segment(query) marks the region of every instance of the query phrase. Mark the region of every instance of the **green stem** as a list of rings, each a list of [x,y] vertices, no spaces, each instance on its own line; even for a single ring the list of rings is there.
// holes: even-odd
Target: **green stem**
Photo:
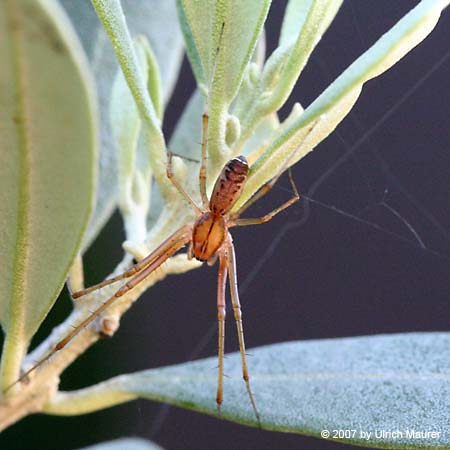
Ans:
[[[117,384],[117,379],[112,379],[87,388],[69,392],[59,392],[53,396],[49,402],[45,406],[43,412],[55,415],[69,416],[85,414],[93,412],[117,405],[134,399],[138,397],[136,394],[126,392],[120,388],[120,382]]]
[[[30,195],[29,175],[30,169],[30,156],[31,146],[26,121],[21,121],[17,128],[18,132],[19,172],[20,180],[18,196],[18,207],[16,223],[16,236],[14,260],[14,275],[12,281],[12,291],[3,295],[11,295],[7,321],[3,324],[6,335],[3,348],[0,373],[2,392],[16,380],[20,373],[20,367],[27,348],[27,341],[25,335],[26,307],[24,294],[26,282],[25,277],[27,260],[29,256],[29,216],[28,218]],[[11,65],[14,71],[16,80],[15,93],[17,100],[17,108],[16,113],[18,117],[27,117],[29,112],[27,103],[28,85],[23,75],[29,72],[23,46],[24,37],[20,25],[11,28],[11,37],[13,48],[11,56]],[[20,22],[18,18],[20,14],[14,2],[6,1],[6,15],[11,22]]]
[[[3,392],[11,386],[19,377],[22,362],[26,354],[28,343],[14,334],[8,333],[5,338],[3,346],[0,372],[1,378],[2,390]]]

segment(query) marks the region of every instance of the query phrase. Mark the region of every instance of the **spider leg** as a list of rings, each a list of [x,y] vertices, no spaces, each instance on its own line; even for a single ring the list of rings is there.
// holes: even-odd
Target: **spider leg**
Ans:
[[[119,298],[133,288],[142,281],[186,244],[190,240],[191,226],[184,226],[172,235],[172,244],[169,248],[164,248],[155,255],[155,259],[144,269],[127,282],[116,291],[114,295],[109,298],[88,317],[75,327],[76,328],[63,339],[55,345],[55,350],[58,351],[62,349],[75,336],[84,328],[91,323],[104,311]]]
[[[209,201],[206,192],[206,181],[207,171],[206,167],[207,163],[207,134],[209,118],[208,114],[205,109],[205,111],[202,116],[202,129],[201,152],[201,163],[199,173],[199,181],[200,191],[203,207],[204,209],[208,209]]]
[[[137,263],[132,266],[124,272],[116,276],[103,281],[88,288],[78,291],[72,293],[71,295],[74,300],[113,283],[132,276],[137,273],[150,264],[156,259],[161,252],[163,252],[172,247],[177,240],[179,230],[168,238],[158,247],[146,257]]]
[[[78,324],[74,329],[55,345],[48,355],[39,361],[24,373],[10,386],[5,390],[8,390],[16,384],[20,382],[49,359],[54,354],[65,347],[78,333],[91,323],[120,297],[133,288],[142,281],[186,244],[191,239],[192,225],[186,225],[178,230],[167,239],[152,255],[154,255],[152,262],[121,287],[88,317]],[[170,241],[171,245],[165,245]]]
[[[202,129],[201,164],[199,172],[199,183],[202,202],[203,207],[205,210],[209,209],[209,200],[207,196],[206,189],[207,165],[207,135],[209,119],[208,108],[209,110],[209,97],[215,77],[217,62],[219,54],[225,23],[222,23],[222,25],[216,50],[212,72],[208,89],[208,93],[205,104],[205,109],[202,115]]]
[[[188,260],[192,260],[194,258],[193,249],[193,243],[191,239],[191,243],[190,241],[188,248],[187,255]]]
[[[185,190],[180,183],[174,176],[172,167],[172,163],[173,153],[169,151],[167,153],[167,176],[174,186],[178,191],[185,199],[188,203],[192,205],[198,215],[202,213],[201,209],[198,206],[195,202]]]
[[[296,186],[294,182],[290,170],[289,173],[289,177],[294,194],[289,200],[285,202],[277,208],[263,216],[258,218],[246,218],[242,219],[236,218],[230,221],[230,226],[242,226],[255,225],[265,223],[271,220],[271,219],[282,211],[286,209],[299,200],[300,197]],[[265,184],[262,189],[255,194],[255,195],[242,207],[246,209],[249,202],[253,203],[257,200],[252,201],[255,197],[259,198],[267,192],[266,190],[264,193],[258,196],[258,195],[264,188]],[[238,213],[243,209],[241,208]]]
[[[217,297],[218,325],[218,379],[216,401],[219,412],[223,399],[223,387],[224,365],[224,351],[225,329],[226,305],[226,299],[225,294],[226,290],[227,268],[227,263],[225,255],[220,255],[219,260],[219,269],[218,276]]]
[[[239,298],[238,287],[236,261],[234,247],[231,241],[230,243],[226,260],[229,273],[229,283],[232,302],[233,311],[237,329],[241,359],[243,380],[244,379],[248,395],[259,426],[261,428],[260,416],[259,415],[251,388],[250,383],[246,358],[246,354],[243,328],[241,307]]]

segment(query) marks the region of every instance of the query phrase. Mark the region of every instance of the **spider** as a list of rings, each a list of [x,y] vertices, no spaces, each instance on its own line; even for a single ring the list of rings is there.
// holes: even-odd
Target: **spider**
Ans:
[[[120,280],[131,278],[88,317],[76,326],[72,331],[56,344],[50,354],[36,364],[20,377],[19,381],[25,378],[54,354],[63,348],[83,329],[91,323],[116,300],[137,285],[183,247],[189,243],[187,256],[212,265],[219,260],[217,299],[218,325],[218,376],[216,402],[219,412],[223,401],[224,355],[224,339],[226,308],[226,283],[228,277],[234,316],[236,323],[242,367],[242,374],[254,413],[259,424],[259,415],[251,388],[246,357],[241,309],[238,290],[236,259],[230,228],[260,224],[270,221],[273,217],[299,200],[299,194],[290,173],[289,177],[294,196],[277,208],[262,217],[254,218],[239,218],[245,211],[272,188],[284,170],[280,171],[278,175],[261,187],[243,206],[233,212],[232,208],[239,199],[248,177],[249,167],[245,156],[237,156],[226,163],[216,181],[209,200],[206,191],[206,165],[208,114],[204,112],[202,118],[202,129],[201,160],[199,174],[199,183],[202,206],[197,205],[174,176],[172,168],[172,153],[168,151],[167,176],[177,190],[194,209],[196,214],[196,220],[178,229],[150,254],[121,274],[85,289],[72,293],[72,298],[76,299]]]

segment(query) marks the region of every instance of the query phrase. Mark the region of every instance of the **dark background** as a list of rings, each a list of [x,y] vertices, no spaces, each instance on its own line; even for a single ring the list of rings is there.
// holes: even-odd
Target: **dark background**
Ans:
[[[448,9],[430,36],[388,72],[368,83],[352,112],[329,138],[294,168],[293,174],[301,193],[346,212],[349,216],[311,202],[308,214],[304,203],[296,206],[264,226],[235,230],[233,234],[236,247],[247,347],[292,340],[417,331],[449,331],[449,222],[448,217],[450,145],[450,13]],[[112,340],[100,342],[64,373],[62,388],[69,389],[89,385],[117,374],[188,361],[216,354],[216,334],[205,340],[216,320],[215,292],[217,267],[206,267],[162,281],[148,292],[123,319],[121,328]],[[30,416],[1,435],[0,449],[70,449],[124,436],[139,436],[152,439],[169,450],[231,450],[346,449],[352,446],[296,435],[260,431],[188,411],[144,401],[137,401],[89,415],[70,418]],[[357,57],[418,2],[379,0],[347,0],[310,60],[282,116],[286,116],[295,100],[306,106]],[[121,220],[117,213],[86,256],[87,285],[105,277],[121,258]],[[176,90],[165,117],[166,132],[170,133],[195,84],[186,61],[182,70],[183,82]],[[252,209],[252,215],[261,215],[290,196],[289,184],[286,179]],[[267,25],[269,51],[274,49],[286,1],[274,0]],[[47,329],[71,308],[67,298],[60,299],[47,325]],[[227,351],[238,350],[233,323],[229,321]]]

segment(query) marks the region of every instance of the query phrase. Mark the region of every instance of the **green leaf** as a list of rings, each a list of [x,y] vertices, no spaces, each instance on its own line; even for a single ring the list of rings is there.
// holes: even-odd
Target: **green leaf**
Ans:
[[[251,155],[251,158],[255,158],[255,155],[259,156],[266,147],[273,137],[279,130],[280,123],[276,113],[271,113],[263,118],[253,132],[250,137],[246,142],[244,147],[240,153],[247,156]],[[249,161],[251,166],[253,159]]]
[[[208,153],[210,160],[210,173],[214,179],[224,160],[229,156],[229,150],[225,142],[227,113],[228,108],[237,93],[246,69],[254,50],[270,5],[270,0],[250,0],[243,2],[239,0],[208,0],[204,2],[200,2],[193,0],[177,0],[181,27],[184,33],[188,56],[199,86],[204,93],[208,93],[209,124],[208,129]]]
[[[267,113],[278,110],[288,98],[301,72],[305,66],[312,52],[336,15],[342,3],[342,0],[290,0],[286,10],[280,37],[280,45],[267,61],[262,76],[263,98],[257,108]]]
[[[394,27],[385,34],[367,51],[354,62],[307,108],[303,114],[269,145],[267,149],[252,167],[244,192],[235,208],[239,208],[243,203],[267,181],[275,176],[279,171],[292,165],[308,153],[331,133],[340,122],[348,113],[356,101],[365,82],[381,74],[392,66],[423,40],[434,28],[442,11],[450,2],[449,0],[421,0],[423,1],[401,19]]]
[[[137,53],[143,53],[137,56],[141,59],[145,59],[145,63],[141,64],[142,66],[146,65],[146,74],[148,91],[157,115],[157,116],[161,122],[163,114],[162,93],[162,89],[159,68],[154,52],[149,42],[143,34],[136,37],[136,44],[138,48]]]
[[[323,430],[355,430],[354,435],[341,437],[337,441],[375,448],[424,449],[450,448],[449,414],[450,396],[450,333],[410,333],[281,343],[253,349],[249,361],[250,380],[263,429],[304,434],[320,437]],[[217,377],[215,357],[173,366],[120,376],[86,389],[59,394],[59,409],[51,408],[46,411],[57,414],[80,414],[140,397],[165,402],[243,424],[258,426],[242,378],[240,353],[233,353],[225,359],[224,400],[219,414],[215,401]],[[434,437],[415,438],[408,434],[408,430],[436,432]],[[375,431],[401,431],[403,436],[376,436]]]
[[[113,140],[109,119],[109,112],[112,84],[119,66],[111,44],[89,0],[60,0],[74,24],[89,59],[97,83],[100,107],[101,125],[101,148],[99,164],[99,183],[95,210],[90,222],[82,248],[87,249],[108,220],[117,204],[117,150]],[[176,7],[174,2],[162,2],[158,0],[121,0],[127,19],[127,23],[132,36],[143,35],[147,37],[151,45],[160,70],[162,95],[157,110],[160,118],[164,106],[168,101],[172,93],[182,61],[183,51],[183,42],[181,32],[177,23]]]
[[[199,192],[199,182],[198,175],[201,156],[201,128],[202,114],[204,110],[204,98],[197,89],[191,96],[185,107],[181,116],[177,123],[170,140],[168,149],[173,153],[182,158],[186,170],[183,170],[193,176],[183,176],[183,186],[191,196],[200,203]],[[161,214],[166,205],[156,189],[152,190],[151,207],[147,219],[147,228],[150,230],[155,224],[158,218],[162,217]],[[175,206],[173,201],[169,203],[171,207]],[[174,158],[175,165],[178,158]]]
[[[134,99],[124,77],[122,70],[118,69],[112,92],[110,110],[112,131],[118,147],[118,163],[119,207],[124,220],[126,239],[138,244],[144,241],[147,233],[146,220],[150,205],[151,185],[151,161],[147,143],[139,142],[142,121]],[[148,42],[144,36],[138,36],[134,44],[144,81],[149,87],[149,91],[153,105],[162,115],[161,95],[158,68]]]
[[[239,142],[236,144],[235,153],[241,152],[246,140],[251,136],[261,120],[268,114],[278,111],[288,98],[311,54],[337,13],[343,0],[290,0],[286,8],[282,26],[278,48],[272,53],[265,64],[262,72],[258,77],[254,76],[254,82],[249,84],[250,90],[241,89],[238,100],[235,104],[234,112],[240,119],[242,123],[242,131]]]
[[[244,2],[237,0],[208,0],[204,2],[200,2],[193,0],[177,0],[182,28],[186,42],[188,55],[199,85],[209,86],[214,71],[215,82],[222,84],[222,97],[228,104],[233,99],[240,84],[245,69],[252,55],[259,34],[266,17],[270,4],[270,0],[251,0]]]
[[[143,439],[133,438],[123,438],[98,444],[80,449],[81,450],[163,450],[161,447],[152,442],[147,441]]]
[[[161,123],[158,117],[148,91],[146,83],[141,71],[122,7],[119,0],[90,0],[111,41],[117,58],[144,124],[147,142],[152,144],[150,149],[153,174],[158,186],[163,193],[168,191],[171,187],[166,175],[165,165],[166,161],[166,151],[164,138],[161,128]]]
[[[52,0],[8,0],[0,3],[0,118],[1,127],[0,140],[0,223],[1,236],[0,258],[2,262],[0,270],[0,321],[6,335],[2,363],[3,387],[14,381],[19,372],[21,360],[31,338],[49,311],[62,287],[71,264],[80,246],[83,233],[86,227],[93,201],[96,162],[97,132],[92,82],[81,47],[71,25],[57,3]]]
[[[172,135],[169,146],[171,151],[186,158],[196,159],[199,162],[201,158],[201,127],[202,115],[204,108],[204,100],[198,89],[191,96],[187,103]]]

